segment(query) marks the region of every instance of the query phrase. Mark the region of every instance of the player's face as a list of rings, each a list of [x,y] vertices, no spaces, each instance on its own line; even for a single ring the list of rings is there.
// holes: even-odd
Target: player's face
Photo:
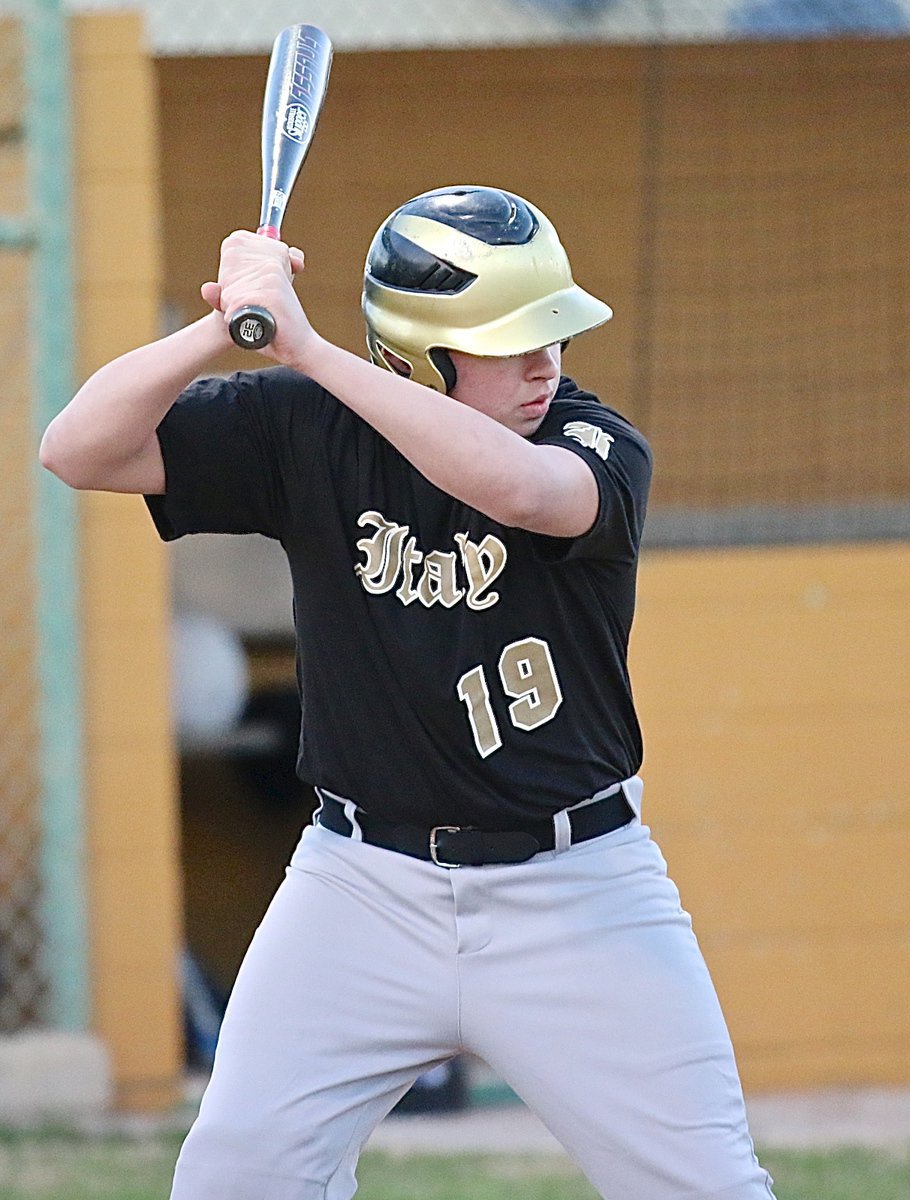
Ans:
[[[533,434],[544,419],[557,388],[560,376],[561,356],[560,344],[556,344],[523,355],[506,358],[477,357],[454,350],[450,352],[457,377],[452,397],[472,408],[482,412],[524,437]]]

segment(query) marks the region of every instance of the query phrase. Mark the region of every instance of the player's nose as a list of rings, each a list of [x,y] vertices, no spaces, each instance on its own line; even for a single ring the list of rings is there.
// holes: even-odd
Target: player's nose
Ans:
[[[528,377],[533,379],[540,378],[546,379],[558,374],[560,358],[560,349],[558,343],[532,352],[526,356]]]

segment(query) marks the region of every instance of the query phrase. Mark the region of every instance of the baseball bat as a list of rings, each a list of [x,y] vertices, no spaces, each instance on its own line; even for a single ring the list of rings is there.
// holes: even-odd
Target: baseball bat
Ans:
[[[262,202],[258,234],[279,240],[287,201],[310,146],[326,93],[333,54],[332,44],[325,32],[314,26],[299,24],[284,29],[275,40],[271,54],[264,95],[261,136],[262,156]],[[266,308],[246,304],[231,314],[228,326],[234,342],[243,349],[260,349],[272,341],[276,332],[275,319]]]

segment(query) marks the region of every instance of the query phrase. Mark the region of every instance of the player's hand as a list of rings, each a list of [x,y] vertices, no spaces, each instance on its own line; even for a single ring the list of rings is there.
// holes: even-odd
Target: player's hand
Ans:
[[[274,341],[258,352],[278,362],[293,362],[304,356],[308,341],[316,336],[293,288],[293,278],[304,269],[304,255],[302,251],[283,242],[246,231],[235,231],[222,242],[218,279],[204,284],[201,289],[202,298],[215,310],[222,313],[226,331],[231,314],[249,303],[267,308],[275,318],[277,330]]]
[[[210,281],[203,284],[200,290],[204,301],[217,311],[224,311],[221,304],[222,282],[224,267],[220,266],[218,282]],[[286,244],[281,242],[275,243],[273,239],[267,239],[274,244],[282,246],[287,253],[289,267],[292,277],[304,269],[304,252],[298,248],[286,246]],[[223,245],[227,246],[230,239],[226,239]],[[249,231],[243,231],[245,237]],[[234,248],[233,242],[231,248],[232,252]],[[232,234],[231,238],[238,236]]]

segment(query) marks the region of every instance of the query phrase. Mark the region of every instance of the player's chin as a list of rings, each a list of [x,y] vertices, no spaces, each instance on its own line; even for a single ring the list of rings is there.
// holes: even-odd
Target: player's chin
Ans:
[[[516,427],[526,435],[535,432],[543,421],[549,409],[550,401],[548,397],[547,399],[537,400],[521,405],[516,412]]]

